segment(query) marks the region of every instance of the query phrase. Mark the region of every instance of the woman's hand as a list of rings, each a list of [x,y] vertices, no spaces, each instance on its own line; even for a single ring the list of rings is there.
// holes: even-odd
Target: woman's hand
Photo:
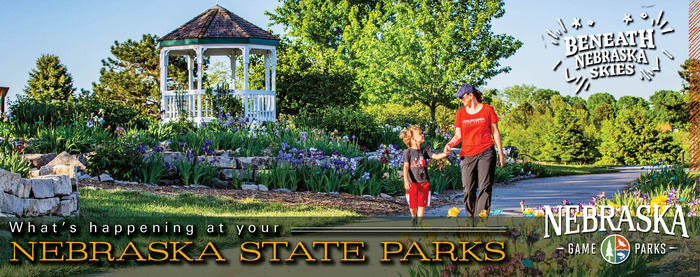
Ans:
[[[404,182],[404,187],[407,192],[410,190],[410,186],[409,182]]]
[[[448,143],[447,145],[445,145],[443,153],[448,154],[450,153],[451,149],[451,148]]]
[[[502,169],[504,165],[504,156],[502,153],[498,155],[499,157],[499,164]]]

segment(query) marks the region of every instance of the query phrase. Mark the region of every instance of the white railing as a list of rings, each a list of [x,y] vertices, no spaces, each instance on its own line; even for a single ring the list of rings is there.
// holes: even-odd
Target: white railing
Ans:
[[[218,116],[218,111],[213,111],[211,96],[206,94],[204,90],[185,90],[183,95],[176,95],[175,91],[165,91],[163,94],[163,100],[162,107],[165,111],[163,118],[163,122],[177,121],[181,112],[191,120],[199,125],[202,122],[209,122]],[[228,92],[241,101],[244,111],[244,116],[259,121],[274,121],[276,118],[276,95],[275,91],[256,90],[232,90]]]

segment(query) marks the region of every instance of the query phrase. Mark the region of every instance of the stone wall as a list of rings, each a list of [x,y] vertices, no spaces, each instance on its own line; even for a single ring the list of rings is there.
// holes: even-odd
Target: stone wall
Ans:
[[[54,215],[55,216],[77,216],[79,213],[79,192],[77,191],[77,168],[74,166],[67,166],[56,165],[42,167],[39,175],[32,178],[21,178],[20,173],[13,173],[0,168],[0,217],[33,217]],[[76,185],[74,185],[72,180],[76,180]]]

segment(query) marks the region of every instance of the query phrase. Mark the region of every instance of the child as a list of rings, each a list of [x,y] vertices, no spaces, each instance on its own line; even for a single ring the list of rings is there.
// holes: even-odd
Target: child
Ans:
[[[413,223],[416,224],[416,216],[422,221],[426,206],[429,206],[430,196],[430,187],[426,159],[442,159],[450,155],[445,153],[435,154],[431,152],[430,148],[420,148],[421,143],[425,141],[423,133],[418,126],[412,125],[409,130],[405,130],[400,133],[400,137],[408,147],[404,152],[402,160],[404,163],[404,187],[407,192],[407,197],[411,214],[413,218]]]

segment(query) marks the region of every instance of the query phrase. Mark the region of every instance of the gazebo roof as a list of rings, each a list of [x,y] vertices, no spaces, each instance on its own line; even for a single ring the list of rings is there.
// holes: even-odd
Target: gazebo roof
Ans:
[[[279,38],[249,22],[224,8],[218,5],[216,5],[197,16],[191,20],[165,36],[159,40],[161,47],[166,46],[197,44],[245,43],[254,44],[274,45],[275,46],[279,45]]]

